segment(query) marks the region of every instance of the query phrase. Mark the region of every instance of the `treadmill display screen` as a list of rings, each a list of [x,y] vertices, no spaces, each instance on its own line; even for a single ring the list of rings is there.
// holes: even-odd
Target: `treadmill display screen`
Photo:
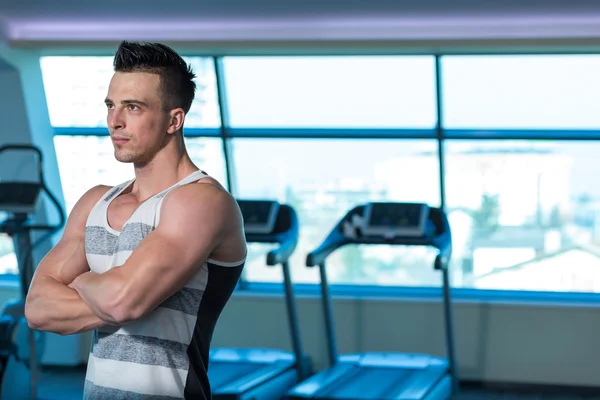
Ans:
[[[34,213],[39,194],[41,190],[41,185],[38,183],[12,182],[0,182],[0,211],[12,213]]]
[[[244,221],[244,229],[247,234],[268,234],[273,232],[280,206],[278,202],[266,200],[237,200],[242,213]]]
[[[414,203],[368,203],[365,210],[363,229],[363,234],[371,236],[387,236],[391,237],[402,236],[423,236],[425,232],[425,227],[429,212],[429,208],[426,204]]]

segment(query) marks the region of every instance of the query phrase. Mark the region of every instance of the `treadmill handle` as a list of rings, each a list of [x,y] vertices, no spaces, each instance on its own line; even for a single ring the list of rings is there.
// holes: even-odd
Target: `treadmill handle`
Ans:
[[[346,244],[351,242],[341,234],[338,230],[334,230],[317,249],[314,250],[307,255],[306,264],[309,268],[324,263],[325,259],[334,251]]]
[[[448,268],[451,255],[452,251],[452,247],[451,242],[445,241],[442,246],[440,246],[438,255],[436,256],[434,264],[434,270],[444,270]]]
[[[294,251],[296,246],[296,241],[291,237],[286,240],[277,248],[271,251],[267,255],[267,265],[272,266],[280,264],[287,262]]]
[[[288,206],[281,205],[289,211],[289,227],[285,232],[277,235],[277,241],[280,245],[279,247],[270,251],[267,255],[267,265],[272,266],[280,264],[287,263],[297,246],[299,235],[299,223],[295,211]],[[280,212],[284,210],[280,210]]]

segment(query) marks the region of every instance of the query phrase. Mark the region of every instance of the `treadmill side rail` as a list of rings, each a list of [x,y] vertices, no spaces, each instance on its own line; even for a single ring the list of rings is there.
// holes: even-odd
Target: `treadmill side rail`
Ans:
[[[396,353],[374,352],[363,353],[365,354],[347,355],[341,356],[339,361],[354,360],[354,357],[359,356],[360,360],[359,362],[361,367],[384,367],[422,370],[430,368],[440,367],[447,369],[450,367],[447,358],[433,356],[428,354],[416,353]]]
[[[275,349],[261,348],[239,348],[228,347],[224,348],[210,349],[210,357],[211,363],[216,362],[229,362],[270,363],[285,361],[290,363],[294,363],[295,358],[293,354],[287,351]]]
[[[326,388],[329,388],[352,370],[356,368],[356,364],[352,363],[341,363],[331,367],[327,368],[307,379],[301,382],[289,391],[286,396],[286,399],[302,399],[313,398],[321,391]]]
[[[444,378],[449,376],[447,366],[443,367],[437,366],[421,371],[412,375],[409,381],[403,383],[399,392],[395,393],[391,398],[398,400],[422,400],[428,397],[428,395],[435,391],[438,392],[438,386],[443,383]],[[441,398],[449,398],[451,394],[451,387],[447,386],[448,391]]]
[[[290,370],[294,370],[294,363],[290,363],[286,361],[265,365],[252,372],[222,386],[214,389],[214,394],[217,395],[236,394],[243,393],[264,383],[277,376]],[[235,368],[233,364],[231,368]]]

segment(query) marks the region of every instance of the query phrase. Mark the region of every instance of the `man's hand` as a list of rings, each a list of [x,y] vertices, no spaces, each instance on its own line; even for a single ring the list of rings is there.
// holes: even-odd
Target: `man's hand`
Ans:
[[[119,323],[111,313],[115,301],[113,293],[114,284],[119,284],[90,270],[78,276],[69,286],[77,292],[83,300],[98,317],[104,321],[110,324],[118,325]]]

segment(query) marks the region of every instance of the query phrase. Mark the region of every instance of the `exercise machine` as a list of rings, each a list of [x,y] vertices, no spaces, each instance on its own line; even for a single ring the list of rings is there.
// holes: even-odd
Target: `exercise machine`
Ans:
[[[37,384],[41,357],[43,353],[44,337],[43,333],[29,329],[25,316],[25,301],[34,272],[33,252],[36,247],[63,227],[66,219],[63,209],[54,195],[49,191],[44,180],[42,152],[36,147],[31,145],[0,145],[0,154],[8,151],[31,152],[36,153],[38,166],[37,173],[38,177],[36,182],[11,181],[3,179],[0,183],[0,211],[7,216],[0,222],[0,233],[9,235],[12,239],[19,270],[20,298],[5,304],[0,315],[0,400],[37,399]],[[59,222],[55,224],[36,223],[34,214],[44,191],[59,213]],[[45,232],[33,242],[32,231]],[[18,346],[17,343],[28,343],[28,346]]]
[[[418,203],[396,203],[374,202],[354,207],[339,221],[319,247],[308,254],[306,262],[308,267],[319,266],[321,281],[322,301],[325,320],[330,366],[297,385],[287,393],[287,399],[355,399],[372,399],[383,400],[392,399],[431,400],[446,399],[457,392],[458,385],[454,355],[453,334],[448,266],[452,250],[451,232],[446,215],[441,209]],[[392,245],[425,246],[436,248],[438,252],[434,262],[434,268],[442,272],[447,358],[423,354],[376,352],[338,356],[335,337],[332,303],[326,276],[326,259],[332,252],[346,245]]]
[[[291,207],[276,201],[264,200],[237,200],[243,216],[246,239],[248,243],[273,243],[279,245],[266,254],[266,265],[273,266],[280,264],[282,268],[289,328],[293,352],[274,349],[217,348],[211,349],[208,372],[213,398],[217,400],[234,399],[238,400],[245,399],[259,400],[264,399],[281,399],[289,389],[311,374],[311,359],[304,354],[301,342],[299,324],[290,271],[289,260],[297,245],[299,234],[299,226],[296,211]]]

